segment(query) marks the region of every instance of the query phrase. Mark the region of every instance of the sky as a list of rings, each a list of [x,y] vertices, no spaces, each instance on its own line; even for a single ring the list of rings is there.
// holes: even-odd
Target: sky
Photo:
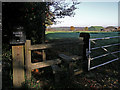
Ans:
[[[75,15],[74,17],[70,17],[66,16],[67,17],[61,19],[57,19],[55,20],[60,21],[62,22],[55,25],[50,26],[52,27],[68,27],[72,26],[77,27],[83,27],[98,26],[105,26],[103,27],[112,26],[118,26],[118,2],[82,2],[78,5],[77,6],[78,9],[75,10]]]

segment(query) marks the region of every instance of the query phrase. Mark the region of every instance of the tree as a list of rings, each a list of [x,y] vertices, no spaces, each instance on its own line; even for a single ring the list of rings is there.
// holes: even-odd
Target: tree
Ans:
[[[120,27],[118,27],[117,30],[118,31],[120,32]]]
[[[65,1],[60,1],[58,2],[27,2],[15,3],[11,2],[3,3],[3,35],[8,34],[6,35],[10,36],[14,26],[19,25],[20,25],[24,26],[27,38],[27,39],[31,39],[33,43],[37,43],[44,42],[45,40],[45,32],[46,26],[53,25],[51,24],[56,23],[58,22],[54,20],[57,18],[64,18],[66,16],[75,16],[74,11],[76,8],[75,6],[80,3],[76,2],[74,2],[71,4],[65,3]]]
[[[88,31],[88,27],[85,27],[85,31]]]
[[[76,27],[72,26],[70,28],[71,31],[75,30],[75,28]]]

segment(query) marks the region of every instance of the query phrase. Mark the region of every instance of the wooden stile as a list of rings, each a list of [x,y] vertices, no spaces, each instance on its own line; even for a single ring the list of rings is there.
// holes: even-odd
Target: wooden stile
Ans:
[[[61,72],[61,71],[56,64],[60,64],[61,62],[61,60],[60,59],[50,60],[46,60],[46,56],[45,49],[58,47],[58,46],[62,48],[64,45],[67,46],[72,45],[76,45],[76,44],[80,45],[80,48],[82,47],[83,49],[84,42],[83,44],[83,39],[81,38],[77,39],[69,39],[61,40],[56,42],[50,43],[44,44],[46,43],[35,45],[31,45],[31,40],[26,40],[25,47],[25,60],[26,78],[27,80],[31,80],[31,71],[34,69],[42,68],[50,66],[52,66],[53,71],[55,71],[56,82],[60,81],[57,79],[60,79],[59,72]],[[24,45],[18,45],[16,46],[12,46],[12,50],[13,66],[13,85],[16,87],[21,87],[22,83],[25,81],[24,74]],[[61,54],[59,54],[59,58],[60,56],[61,58],[64,62],[68,64],[68,70],[69,74],[73,74],[74,72],[73,67],[73,63],[77,61],[77,60],[81,60],[82,59],[81,54],[82,56],[83,51],[80,49],[80,56],[68,56]],[[33,63],[31,61],[31,50],[39,50],[37,49],[42,49],[42,51],[43,52],[39,53],[43,55],[42,59],[43,57],[43,62]],[[77,72],[76,74],[78,74]]]

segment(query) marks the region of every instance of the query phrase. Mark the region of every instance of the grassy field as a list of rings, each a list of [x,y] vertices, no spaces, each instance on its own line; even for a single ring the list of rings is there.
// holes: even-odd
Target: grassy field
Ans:
[[[93,33],[97,32],[95,33],[103,32],[104,34],[104,31],[46,31],[46,34],[51,33],[55,33],[59,32],[57,33],[64,32],[64,33],[71,32],[84,32],[89,33]]]
[[[91,31],[86,31],[76,32],[68,31],[70,32],[66,31],[52,31],[54,32],[50,31],[47,31],[46,34],[46,39],[56,39],[69,38],[79,38],[80,33],[85,32],[86,33],[90,33],[90,38],[99,38],[106,37],[117,36],[120,34],[117,32],[105,32]]]

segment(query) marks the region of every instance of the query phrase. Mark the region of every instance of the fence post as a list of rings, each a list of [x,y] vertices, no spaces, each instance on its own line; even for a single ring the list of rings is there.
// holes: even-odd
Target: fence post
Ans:
[[[19,45],[17,46],[12,46],[12,51],[13,65],[13,86],[16,88],[20,88],[21,87],[23,82],[25,81],[24,74],[24,46],[23,45]]]
[[[88,71],[88,57],[86,56],[87,54],[87,50],[89,50],[89,44],[90,34],[88,33],[80,33],[80,37],[83,37],[83,43],[84,41],[83,50],[83,61],[84,59],[86,63],[83,65],[83,69],[84,71]]]
[[[46,54],[45,50],[42,50],[42,58],[44,62],[46,59]]]
[[[31,50],[29,50],[29,49],[31,45],[31,40],[26,40],[25,47],[25,62],[26,72],[26,76],[27,80],[31,80]]]

